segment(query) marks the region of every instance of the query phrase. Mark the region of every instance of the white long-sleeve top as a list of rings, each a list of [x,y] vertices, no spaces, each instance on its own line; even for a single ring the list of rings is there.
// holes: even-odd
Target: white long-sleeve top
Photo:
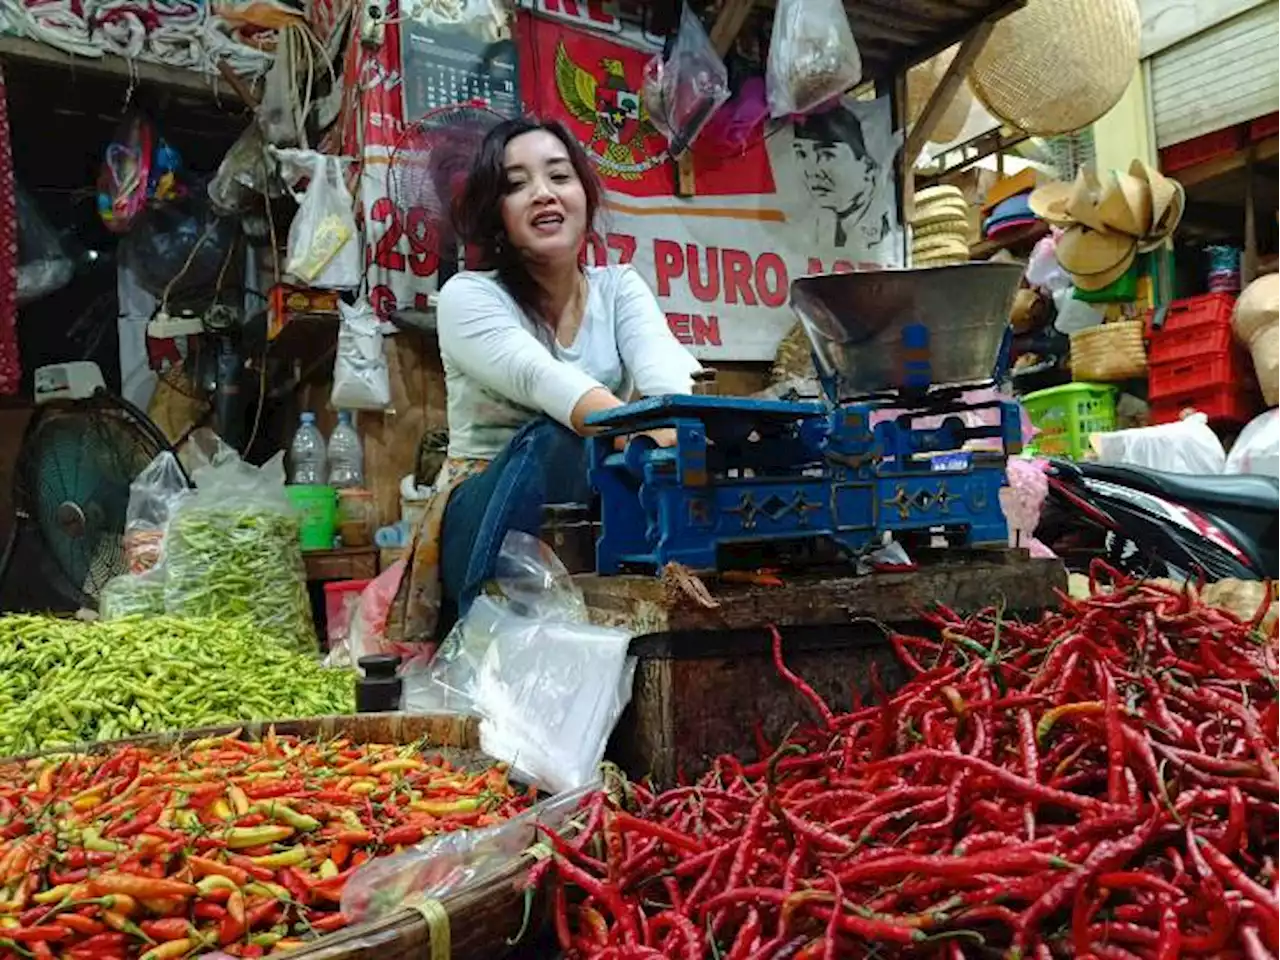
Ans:
[[[614,266],[587,269],[588,297],[580,330],[571,346],[560,345],[550,331],[531,320],[492,273],[466,271],[453,276],[440,291],[437,307],[438,334],[446,379],[450,458],[493,460],[520,427],[542,413],[569,427],[572,409],[589,390],[603,386],[624,401],[635,391],[642,396],[691,393],[693,373],[701,368],[696,359],[674,338],[652,292],[631,266]]]

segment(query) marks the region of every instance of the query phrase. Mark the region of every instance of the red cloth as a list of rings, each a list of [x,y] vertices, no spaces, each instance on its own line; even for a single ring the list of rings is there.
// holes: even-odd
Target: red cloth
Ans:
[[[18,231],[14,172],[10,136],[10,126],[3,72],[0,70],[0,395],[13,395],[19,392],[21,376],[17,330],[17,291]]]

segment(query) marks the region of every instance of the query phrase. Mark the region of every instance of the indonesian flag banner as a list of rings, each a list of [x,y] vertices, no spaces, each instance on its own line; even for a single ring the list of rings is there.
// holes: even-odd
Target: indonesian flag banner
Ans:
[[[609,3],[570,3],[565,0],[525,0],[536,8],[517,11],[514,26],[522,101],[528,112],[565,123],[592,158],[606,191],[606,208],[588,247],[588,263],[632,263],[653,288],[675,336],[706,360],[771,360],[781,339],[797,320],[788,305],[790,281],[810,273],[901,265],[903,240],[897,217],[893,159],[898,148],[887,100],[845,101],[835,111],[769,132],[735,156],[723,156],[696,143],[692,151],[694,197],[675,197],[675,172],[663,138],[647,115],[638,92],[646,62],[656,53],[654,41],[609,22]],[[346,77],[359,77],[347,100],[348,144],[357,144],[364,160],[361,191],[367,241],[371,296],[378,311],[422,306],[435,287],[438,262],[414,212],[396,209],[387,189],[387,163],[404,125],[400,49],[393,7],[384,43],[374,52],[352,45]]]

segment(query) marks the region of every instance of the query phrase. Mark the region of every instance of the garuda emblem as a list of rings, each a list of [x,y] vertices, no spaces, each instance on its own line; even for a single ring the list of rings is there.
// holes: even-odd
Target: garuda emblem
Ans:
[[[598,63],[604,72],[602,81],[572,60],[562,42],[557,45],[555,64],[555,79],[560,98],[570,115],[582,123],[593,125],[592,133],[584,146],[593,157],[603,175],[626,180],[637,180],[662,161],[665,154],[652,152],[646,145],[647,139],[661,135],[652,123],[638,93],[630,89],[620,60],[605,57]]]

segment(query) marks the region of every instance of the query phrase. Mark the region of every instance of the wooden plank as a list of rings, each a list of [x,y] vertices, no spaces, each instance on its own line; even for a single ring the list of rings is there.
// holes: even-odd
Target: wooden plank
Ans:
[[[971,247],[970,260],[987,260],[1001,250],[1014,251],[1032,246],[1050,232],[1049,226],[1041,220],[1036,223],[1012,228],[1002,232],[995,238],[980,241]]]
[[[1008,610],[1038,610],[1054,603],[1054,588],[1066,589],[1066,571],[1058,560],[1034,560],[1019,550],[997,550],[945,555],[946,561],[931,555],[921,556],[919,569],[857,577],[845,571],[786,575],[782,588],[729,584],[710,579],[703,582],[719,606],[709,609],[654,576],[602,576],[593,573],[574,576],[594,623],[626,627],[636,635],[693,631],[758,630],[766,624],[789,626],[848,624],[859,617],[891,622],[914,617],[915,613],[939,602],[965,613],[1002,601]]]
[[[904,149],[904,162],[908,169],[912,169],[929,136],[958,92],[971,66],[994,29],[994,22],[986,21],[978,26],[966,36],[923,110],[908,135]]]
[[[62,67],[92,75],[113,77],[128,81],[134,80],[209,99],[223,99],[235,104],[243,103],[241,96],[216,75],[139,60],[131,61],[110,54],[99,58],[74,56],[50,45],[24,38],[0,36],[0,58],[40,65]]]
[[[722,58],[727,54],[751,14],[753,6],[752,0],[726,0],[718,16],[709,33],[711,44]]]

